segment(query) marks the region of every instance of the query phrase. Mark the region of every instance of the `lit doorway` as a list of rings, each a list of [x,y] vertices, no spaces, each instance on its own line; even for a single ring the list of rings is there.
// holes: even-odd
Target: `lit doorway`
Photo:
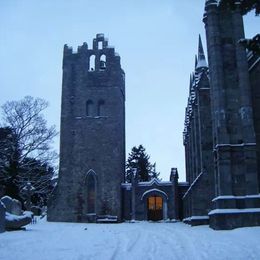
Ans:
[[[151,196],[147,198],[147,219],[150,220],[154,221],[158,221],[163,219],[163,201],[162,197],[158,196]]]

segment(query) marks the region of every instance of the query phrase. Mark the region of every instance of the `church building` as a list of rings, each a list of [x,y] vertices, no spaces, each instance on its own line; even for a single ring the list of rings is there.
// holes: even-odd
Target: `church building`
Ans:
[[[178,187],[178,175],[176,167],[172,169],[169,181],[161,181],[154,179],[148,182],[138,182],[134,175],[131,183],[124,183],[125,169],[125,75],[120,64],[120,58],[113,48],[108,45],[108,41],[103,34],[98,34],[93,41],[93,47],[89,49],[86,43],[79,47],[75,54],[71,48],[64,45],[61,120],[60,143],[60,167],[58,183],[48,205],[48,221],[89,222],[108,222],[130,220],[157,220],[178,219],[181,206],[179,202],[179,189],[182,193],[187,187],[187,183],[182,183]]]
[[[192,225],[208,224],[212,229],[231,229],[239,227],[260,225],[260,58],[258,54],[247,51],[238,41],[244,38],[243,19],[237,2],[234,8],[224,7],[216,0],[206,0],[204,20],[206,32],[208,63],[207,62],[200,36],[198,46],[198,54],[195,61],[195,71],[190,75],[189,95],[185,115],[185,122],[183,139],[186,161],[186,182],[179,182],[177,168],[171,168],[169,181],[162,181],[155,179],[145,182],[138,181],[134,168],[130,183],[125,182],[125,75],[120,63],[120,58],[103,34],[97,34],[90,48],[86,42],[75,52],[66,45],[64,45],[60,142],[60,166],[58,183],[49,201],[47,217],[48,221],[87,222],[116,222],[140,220],[162,221],[181,220]]]

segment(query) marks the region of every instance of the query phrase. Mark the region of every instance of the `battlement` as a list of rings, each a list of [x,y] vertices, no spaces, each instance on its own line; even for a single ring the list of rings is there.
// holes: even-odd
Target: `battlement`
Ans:
[[[64,46],[64,54],[69,55],[73,54],[77,54],[85,51],[86,53],[88,50],[91,51],[96,51],[98,50],[103,51],[101,50],[106,51],[103,49],[113,49],[114,51],[114,47],[110,46],[108,46],[108,40],[109,39],[105,38],[104,34],[98,33],[100,34],[96,34],[96,36],[93,40],[93,43],[92,48],[93,49],[88,49],[88,45],[85,41],[82,46],[78,46],[77,51],[78,52],[74,52],[72,47],[67,45],[66,43]],[[118,55],[119,54],[115,55],[118,56]]]
[[[115,68],[116,67],[121,69],[120,61],[120,57],[115,51],[114,47],[108,45],[108,39],[102,33],[98,33],[93,40],[92,49],[89,49],[88,45],[85,41],[80,47],[79,45],[76,52],[74,52],[72,47],[69,47],[66,43],[64,46],[64,58],[63,63],[80,62],[85,66],[89,72],[98,71],[104,71],[111,67]]]

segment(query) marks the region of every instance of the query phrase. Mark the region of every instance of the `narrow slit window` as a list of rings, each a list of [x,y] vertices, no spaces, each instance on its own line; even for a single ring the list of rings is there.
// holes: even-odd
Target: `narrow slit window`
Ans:
[[[94,116],[94,105],[92,100],[88,100],[86,103],[86,115],[89,116]]]
[[[96,183],[95,178],[93,174],[90,174],[87,178],[87,212],[90,213],[95,213],[96,194]]]

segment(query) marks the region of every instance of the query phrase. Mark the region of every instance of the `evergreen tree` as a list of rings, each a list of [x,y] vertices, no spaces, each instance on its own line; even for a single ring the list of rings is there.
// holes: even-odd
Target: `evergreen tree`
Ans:
[[[19,188],[17,182],[16,183],[17,178],[17,174],[19,171],[19,162],[18,162],[20,155],[20,151],[18,145],[16,136],[13,130],[9,127],[2,127],[0,130],[0,184],[5,187],[5,193],[13,198],[21,200],[19,193]]]
[[[156,162],[152,165],[152,169],[150,175],[151,178],[156,178],[157,180],[160,174],[160,172],[157,172],[156,169]]]
[[[139,147],[133,147],[126,163],[126,180],[127,182],[131,182],[131,175],[135,168],[136,172],[138,181],[149,181],[152,177],[157,178],[159,174],[159,173],[156,172],[155,168],[155,164],[153,165],[149,162],[150,156],[146,153],[145,148],[141,145],[137,146]]]

